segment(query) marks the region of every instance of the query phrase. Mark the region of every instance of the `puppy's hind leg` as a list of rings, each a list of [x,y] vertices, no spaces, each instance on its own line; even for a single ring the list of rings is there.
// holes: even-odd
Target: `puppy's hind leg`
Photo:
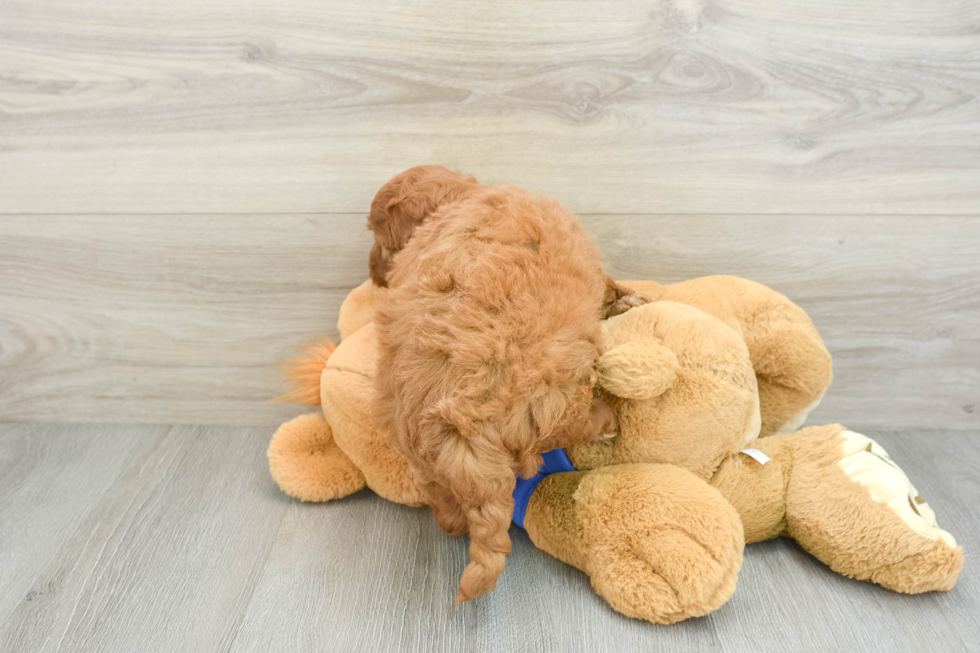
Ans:
[[[437,483],[431,482],[422,487],[424,495],[429,503],[434,517],[441,528],[450,535],[457,537],[467,534],[468,528],[467,518],[459,503],[450,491]]]
[[[610,439],[618,433],[619,426],[617,417],[606,402],[598,398],[593,398],[587,418],[582,420],[575,420],[565,428],[542,441],[540,448],[542,452],[592,441]]]

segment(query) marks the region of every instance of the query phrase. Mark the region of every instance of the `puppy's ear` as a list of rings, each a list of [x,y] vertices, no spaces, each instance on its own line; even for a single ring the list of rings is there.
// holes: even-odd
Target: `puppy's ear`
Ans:
[[[606,352],[597,360],[598,384],[612,394],[627,399],[641,400],[654,398],[662,394],[674,384],[679,365],[675,352],[663,345],[658,339],[626,342]]]
[[[388,254],[385,249],[380,243],[376,241],[371,249],[369,257],[369,265],[370,277],[373,283],[377,286],[383,288],[389,286],[386,279],[389,266]]]
[[[416,184],[412,184],[390,200],[386,206],[386,213],[390,220],[395,219],[408,222],[409,224],[416,225],[424,221],[438,206],[437,199],[430,192],[426,192]]]
[[[390,180],[380,189],[373,200],[367,226],[375,233],[375,245],[371,252],[369,261],[372,281],[379,287],[386,287],[386,280],[395,255],[402,250],[413,235],[414,230],[442,206],[455,201],[479,187],[477,180],[469,175],[450,171],[440,166],[417,166],[401,173]]]
[[[423,166],[413,170],[396,185],[397,190],[388,201],[385,208],[389,220],[394,220],[395,224],[408,226],[408,233],[404,234],[405,241],[411,234],[411,230],[426,219],[442,205],[453,202],[480,185],[474,177],[457,172],[453,172],[439,166]]]

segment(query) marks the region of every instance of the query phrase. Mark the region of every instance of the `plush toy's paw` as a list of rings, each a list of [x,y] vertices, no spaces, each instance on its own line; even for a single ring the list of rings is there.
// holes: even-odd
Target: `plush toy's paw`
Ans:
[[[335,443],[330,427],[322,414],[306,414],[295,418],[279,427],[274,435],[267,452],[271,475],[284,492],[303,501],[322,502],[346,496],[363,488],[366,483],[365,477]]]
[[[938,527],[935,514],[904,473],[879,444],[865,436],[835,425],[804,430],[787,438],[807,438],[797,444],[787,503],[787,531],[809,551],[840,573],[863,580],[870,580],[895,591],[910,593],[947,590],[953,587],[963,563],[962,551],[951,534]]]
[[[744,545],[742,524],[735,510],[715,489],[685,470],[671,465],[634,464],[607,467],[587,473],[575,493],[578,528],[582,529],[588,558],[584,565],[595,589],[617,610],[628,616],[665,624],[707,614],[724,604],[734,591]]]

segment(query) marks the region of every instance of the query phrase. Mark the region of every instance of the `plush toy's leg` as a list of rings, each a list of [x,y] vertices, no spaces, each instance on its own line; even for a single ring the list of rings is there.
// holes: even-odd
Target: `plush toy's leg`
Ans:
[[[875,441],[837,425],[827,425],[758,441],[753,445],[773,459],[763,466],[747,455],[737,454],[724,462],[711,481],[741,514],[747,543],[782,535],[792,536],[805,549],[839,573],[862,580],[870,580],[895,591],[911,593],[952,589],[963,563],[961,549],[950,534],[938,527],[934,513],[900,468]]]
[[[628,616],[666,624],[709,613],[724,604],[734,591],[744,546],[741,523],[734,509],[716,490],[689,472],[676,466],[652,464],[615,465],[586,472],[554,473],[543,480],[530,499],[524,523],[534,545],[589,574],[593,587],[615,609]]]
[[[267,451],[271,475],[285,493],[304,501],[321,502],[346,496],[363,488],[366,484],[365,477],[335,443],[330,427],[322,414],[308,414],[299,416],[280,426],[274,435]]]
[[[757,377],[762,415],[760,438],[774,434],[791,433],[802,427],[808,415],[819,403],[832,380],[832,363],[830,355],[807,317],[794,305],[794,311],[781,307],[757,319],[756,328],[746,332],[746,341]]]

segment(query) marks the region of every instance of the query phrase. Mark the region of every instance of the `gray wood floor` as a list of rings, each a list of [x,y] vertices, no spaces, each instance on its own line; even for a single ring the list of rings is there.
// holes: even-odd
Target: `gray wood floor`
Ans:
[[[736,594],[728,604],[710,616],[663,628],[620,616],[594,594],[585,576],[533,548],[523,532],[514,528],[515,551],[496,591],[463,607],[452,603],[457,578],[465,563],[465,541],[444,535],[427,512],[389,503],[366,491],[331,504],[300,504],[282,495],[267,474],[264,453],[270,433],[262,428],[205,426],[0,425],[0,652],[37,651],[619,651],[725,650],[730,651],[958,651],[975,650],[980,637],[980,581],[970,558],[956,588],[949,593],[905,596],[835,575],[787,539],[748,546]],[[971,553],[980,549],[980,440],[976,432],[868,432],[886,447],[936,508],[939,519]]]

